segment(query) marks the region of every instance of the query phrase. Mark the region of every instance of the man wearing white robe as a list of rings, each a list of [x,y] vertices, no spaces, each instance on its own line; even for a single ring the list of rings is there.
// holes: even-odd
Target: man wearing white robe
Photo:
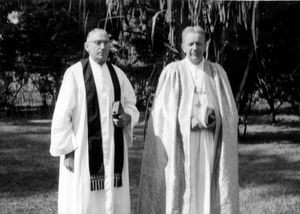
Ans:
[[[138,203],[138,214],[216,214],[220,213],[229,214],[239,214],[237,152],[237,112],[230,85],[226,73],[220,65],[206,61],[203,57],[206,47],[205,32],[200,26],[186,27],[182,34],[182,48],[186,55],[185,59],[168,64],[160,76],[149,121],[143,156]]]
[[[131,145],[132,139],[132,131],[134,126],[138,121],[139,113],[135,105],[136,99],[134,91],[129,81],[124,73],[117,67],[113,65],[115,71],[120,84],[121,94],[120,100],[124,111],[117,119],[113,119],[112,114],[112,106],[114,102],[114,86],[112,80],[106,61],[109,50],[109,36],[105,30],[96,28],[89,33],[84,45],[86,50],[89,54],[89,61],[95,84],[99,107],[102,139],[103,162],[105,174],[104,183],[104,188],[96,191],[91,191],[90,184],[89,157],[88,144],[87,107],[86,90],[84,81],[82,64],[79,62],[69,67],[65,73],[57,101],[52,121],[50,153],[54,156],[60,157],[59,183],[58,198],[58,213],[71,214],[130,214],[130,195],[128,165],[128,152],[127,148]],[[114,187],[114,160],[115,156],[114,127],[114,122],[117,127],[123,128],[124,148],[124,162],[122,172],[122,186],[118,187]]]

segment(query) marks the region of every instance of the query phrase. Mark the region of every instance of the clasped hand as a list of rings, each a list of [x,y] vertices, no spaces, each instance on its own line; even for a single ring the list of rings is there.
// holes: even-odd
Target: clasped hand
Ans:
[[[122,114],[117,115],[113,115],[113,121],[116,126],[116,127],[121,128],[125,127],[131,120],[131,116],[130,115],[125,113],[125,112],[120,113]]]
[[[120,101],[117,101],[113,103],[112,110],[113,121],[116,126],[116,127],[121,128],[125,127],[131,120],[131,116],[128,114],[126,114],[124,110]]]
[[[205,114],[200,114],[199,111],[197,115],[192,115],[191,122],[191,128],[192,130],[203,129],[207,129],[214,130],[216,125],[216,116],[214,110],[211,108],[209,108],[209,109],[205,111],[208,115]],[[202,117],[200,116],[205,117],[201,119],[198,117]],[[207,118],[206,120],[204,119],[206,116]]]

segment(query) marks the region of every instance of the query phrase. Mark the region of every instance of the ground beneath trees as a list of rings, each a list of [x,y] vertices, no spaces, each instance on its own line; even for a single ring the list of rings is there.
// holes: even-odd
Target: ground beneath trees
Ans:
[[[241,214],[259,214],[300,213],[300,121],[299,116],[279,115],[277,124],[269,124],[267,116],[255,116],[249,117],[246,139],[240,141],[239,148],[239,169],[240,203]],[[30,121],[4,121],[0,122],[0,205],[0,213],[57,213],[57,206],[58,158],[54,158],[49,155],[50,135],[50,121],[40,120]],[[141,122],[134,132],[135,136],[133,146],[129,151],[130,174],[132,207],[133,213],[136,207],[143,143],[143,125]]]

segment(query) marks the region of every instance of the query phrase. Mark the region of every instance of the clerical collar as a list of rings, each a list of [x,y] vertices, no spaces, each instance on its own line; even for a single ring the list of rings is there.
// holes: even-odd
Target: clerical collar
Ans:
[[[91,58],[91,56],[89,56],[89,60],[92,65],[93,63],[93,66],[96,66],[100,68],[103,68],[104,65],[106,65],[106,62],[101,65],[96,62],[96,61]]]
[[[197,65],[193,64],[189,59],[186,58],[184,59],[189,72],[191,76],[191,80],[192,80],[194,86],[194,90],[195,94],[199,94],[202,92],[202,88],[204,83],[204,63],[205,59],[203,58],[201,62]]]
[[[196,70],[197,72],[199,70],[204,71],[204,63],[205,59],[203,58],[201,62],[197,65],[196,65],[191,62],[190,61],[190,60],[186,58],[184,59],[191,73],[194,78],[196,77]]]
[[[185,60],[188,65],[190,69],[194,71],[195,70],[201,69],[202,71],[204,68],[204,63],[205,59],[203,57],[202,60],[199,64],[196,65],[192,63],[189,59],[185,58]]]

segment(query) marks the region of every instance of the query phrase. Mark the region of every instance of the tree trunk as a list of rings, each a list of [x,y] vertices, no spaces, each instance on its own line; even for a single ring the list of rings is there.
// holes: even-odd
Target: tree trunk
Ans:
[[[272,102],[272,104],[270,106],[272,119],[272,123],[276,123],[276,111],[274,106],[275,104],[275,102]]]
[[[270,108],[270,112],[272,119],[272,123],[276,123],[276,112],[275,103],[275,99],[271,97],[268,97],[267,102]]]
[[[276,123],[276,112],[274,110],[272,113],[272,123]]]
[[[248,60],[246,68],[244,71],[242,79],[240,83],[239,88],[236,95],[235,99],[237,104],[238,109],[239,109],[239,105],[240,97],[247,79],[250,67],[250,64],[252,60],[254,53],[254,49],[253,49],[250,54],[248,58]]]

